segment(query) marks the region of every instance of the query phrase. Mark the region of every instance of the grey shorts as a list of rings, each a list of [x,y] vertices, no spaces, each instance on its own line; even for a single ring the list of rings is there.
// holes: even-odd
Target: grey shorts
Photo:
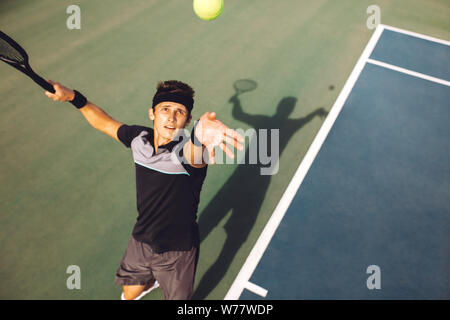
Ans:
[[[131,237],[124,256],[121,261],[115,277],[115,284],[123,286],[126,285],[146,285],[157,279],[164,294],[164,299],[169,300],[187,300],[191,298],[193,290],[195,274],[199,251],[197,246],[193,246],[190,251],[170,251],[159,254],[154,252],[148,244],[138,241]]]

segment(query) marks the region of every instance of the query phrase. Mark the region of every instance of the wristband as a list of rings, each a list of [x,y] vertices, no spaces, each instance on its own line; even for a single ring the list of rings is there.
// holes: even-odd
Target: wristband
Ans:
[[[202,144],[195,135],[195,129],[198,123],[198,121],[196,121],[192,129],[190,139],[191,137],[191,142],[196,146],[202,146]]]
[[[83,107],[87,104],[87,100],[85,96],[84,96],[79,92],[76,90],[74,90],[75,95],[73,100],[69,101],[78,109],[79,109]]]

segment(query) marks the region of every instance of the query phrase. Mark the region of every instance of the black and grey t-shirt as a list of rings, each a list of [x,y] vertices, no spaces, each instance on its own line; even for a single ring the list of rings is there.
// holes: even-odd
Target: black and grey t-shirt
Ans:
[[[136,183],[138,218],[133,230],[133,236],[136,240],[150,244],[154,252],[161,253],[167,251],[186,251],[191,249],[193,245],[198,245],[198,229],[196,218],[201,188],[207,172],[207,166],[200,168],[194,168],[185,161],[182,155],[182,148],[187,138],[182,136],[165,145],[159,146],[155,154],[153,129],[147,127],[122,125],[118,130],[117,134],[120,141],[126,146],[131,148],[136,170]]]

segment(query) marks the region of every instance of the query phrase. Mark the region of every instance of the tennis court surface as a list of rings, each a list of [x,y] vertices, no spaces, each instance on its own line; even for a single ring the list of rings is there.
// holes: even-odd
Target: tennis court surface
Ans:
[[[450,244],[448,237],[450,226],[450,108],[450,42],[386,26],[380,25],[374,33],[337,100],[243,267],[228,293],[227,299],[450,299]]]
[[[269,166],[261,156],[256,164],[248,162],[209,166],[198,209],[201,245],[193,298],[197,300],[280,298],[449,298],[449,271],[448,172],[448,98],[449,64],[448,43],[434,38],[450,40],[449,0],[282,0],[226,0],[222,15],[214,21],[201,21],[193,11],[192,1],[142,0],[116,1],[0,0],[0,30],[18,42],[28,52],[32,69],[42,76],[79,91],[116,120],[131,125],[153,126],[148,113],[158,81],[174,79],[188,83],[196,90],[193,121],[207,111],[215,111],[221,121],[232,129],[254,130],[262,140],[278,130],[278,156],[270,159],[277,174],[261,175]],[[137,217],[135,167],[130,149],[92,128],[74,106],[48,100],[42,89],[20,72],[0,61],[0,244],[0,299],[120,299],[122,290],[113,280]],[[367,289],[368,266],[379,266],[381,289]],[[76,15],[68,8],[78,5],[80,29],[68,28]],[[434,37],[430,38],[396,29],[371,29],[379,23]],[[163,299],[161,288],[145,296],[145,300]],[[70,270],[79,270],[79,286],[72,286],[75,273]],[[245,151],[247,157],[254,140],[247,137]],[[242,81],[253,84],[250,91],[237,85]]]

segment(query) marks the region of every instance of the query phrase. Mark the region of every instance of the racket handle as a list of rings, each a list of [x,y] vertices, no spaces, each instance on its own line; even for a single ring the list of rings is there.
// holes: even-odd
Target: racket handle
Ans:
[[[35,73],[34,72],[31,76],[32,79],[39,85],[46,90],[52,93],[55,93],[55,91],[52,84],[51,84],[45,80]]]

